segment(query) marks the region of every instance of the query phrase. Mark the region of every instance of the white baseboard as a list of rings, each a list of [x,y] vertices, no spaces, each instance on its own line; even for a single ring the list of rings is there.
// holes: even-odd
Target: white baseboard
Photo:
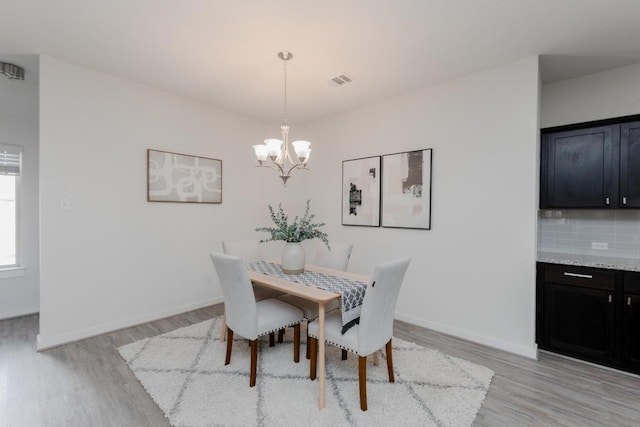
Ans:
[[[35,314],[39,312],[39,306],[30,306],[25,308],[25,307],[18,309],[14,309],[2,312],[0,312],[0,320],[6,320],[19,317]]]
[[[37,351],[45,350],[65,344],[93,337],[118,330],[157,320],[220,303],[224,300],[221,297],[184,305],[131,318],[108,323],[88,328],[67,333],[50,336],[37,335]]]
[[[537,344],[533,343],[532,347],[528,347],[517,345],[490,337],[476,334],[471,332],[435,322],[428,321],[403,314],[396,313],[396,319],[432,330],[464,339],[477,343],[532,359],[537,360],[538,353]]]

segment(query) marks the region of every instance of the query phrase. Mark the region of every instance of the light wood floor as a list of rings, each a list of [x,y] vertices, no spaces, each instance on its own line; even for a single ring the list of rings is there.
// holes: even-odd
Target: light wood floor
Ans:
[[[23,427],[56,426],[149,426],[160,427],[169,425],[161,412],[137,381],[117,352],[116,347],[147,337],[153,336],[220,315],[223,307],[217,305],[63,346],[40,353],[35,351],[38,315],[0,321],[0,426]],[[395,327],[396,336],[488,367],[496,372],[486,399],[475,421],[474,426],[640,426],[640,377],[589,365],[546,353],[535,361],[397,321]]]

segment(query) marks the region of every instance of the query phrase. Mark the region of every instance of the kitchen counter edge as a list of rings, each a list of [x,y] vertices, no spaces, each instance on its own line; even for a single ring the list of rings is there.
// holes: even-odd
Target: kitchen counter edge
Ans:
[[[589,255],[580,255],[544,252],[537,252],[537,262],[568,265],[589,267],[629,271],[636,272],[640,272],[640,259],[636,259],[609,257],[605,257]]]

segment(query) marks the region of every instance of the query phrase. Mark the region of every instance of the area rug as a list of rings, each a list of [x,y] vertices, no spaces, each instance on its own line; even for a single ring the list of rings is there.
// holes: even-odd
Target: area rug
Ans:
[[[250,346],[241,339],[234,341],[231,364],[224,366],[226,343],[219,341],[221,318],[215,318],[158,336],[145,339],[120,347],[119,352],[145,389],[174,427],[225,426],[465,426],[471,425],[488,391],[494,372],[487,368],[397,338],[393,339],[395,383],[388,383],[386,363],[383,351],[378,366],[373,366],[372,357],[367,367],[368,412],[360,411],[357,356],[350,354],[347,361],[342,361],[340,349],[327,345],[326,362],[326,409],[318,409],[319,382],[309,380],[309,362],[304,356],[307,347],[301,345],[300,364],[293,363],[292,331],[287,330],[284,343],[269,347],[267,341],[261,341],[258,359],[257,385],[253,388],[249,387]]]

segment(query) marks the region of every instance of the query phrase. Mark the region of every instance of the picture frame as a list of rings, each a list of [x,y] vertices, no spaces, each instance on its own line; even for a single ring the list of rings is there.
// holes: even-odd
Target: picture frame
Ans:
[[[222,161],[218,159],[195,156],[184,154],[151,149],[147,149],[147,202],[169,202],[218,204],[222,203]]]
[[[432,148],[384,155],[382,157],[382,227],[418,229],[431,230],[431,193],[432,171]]]
[[[342,165],[342,225],[380,227],[381,167],[381,156],[373,156],[364,158],[345,160]]]

